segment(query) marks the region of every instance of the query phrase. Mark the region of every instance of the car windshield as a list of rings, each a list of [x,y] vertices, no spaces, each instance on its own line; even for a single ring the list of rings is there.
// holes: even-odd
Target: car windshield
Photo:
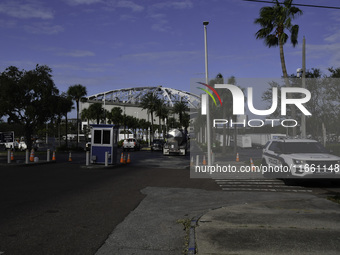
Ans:
[[[288,154],[295,153],[327,153],[327,151],[320,143],[316,142],[283,142],[284,143],[281,143],[283,152]]]

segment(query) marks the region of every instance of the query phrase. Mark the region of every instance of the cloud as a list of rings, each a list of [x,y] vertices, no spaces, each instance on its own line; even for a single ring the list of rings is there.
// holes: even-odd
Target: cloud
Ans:
[[[155,4],[152,6],[153,8],[162,9],[166,8],[183,9],[188,9],[193,7],[193,2],[192,4],[191,0],[187,0],[183,1],[163,1],[159,3]]]
[[[134,12],[140,12],[144,10],[144,7],[135,3],[131,1],[126,0],[122,0],[117,3],[117,7],[124,8],[128,8],[132,10]]]
[[[34,18],[45,19],[53,19],[54,17],[53,12],[49,9],[45,7],[43,7],[41,3],[37,1],[30,0],[25,2],[21,1],[7,1],[0,3],[0,12],[12,17],[24,19]]]
[[[24,29],[29,33],[36,34],[46,34],[48,35],[57,34],[64,31],[63,27],[59,25],[50,25],[49,23],[45,22],[43,23],[37,23],[28,25],[24,25]]]
[[[329,66],[340,66],[340,43],[333,43],[333,44],[313,45],[308,44],[307,47],[307,51],[311,53],[311,56],[322,58],[325,58],[323,57],[327,56]]]
[[[80,57],[84,57],[95,56],[95,53],[91,52],[92,51],[82,50],[73,50],[75,51],[65,52],[58,53],[58,55],[63,56]]]
[[[66,2],[70,5],[89,5],[97,3],[101,3],[104,1],[100,0],[66,0]]]
[[[3,28],[9,28],[7,29],[15,28],[17,24],[17,22],[13,20],[5,19],[7,20],[3,19],[0,19],[0,27]]]
[[[161,32],[165,32],[169,31],[171,27],[167,25],[168,23],[168,21],[164,19],[158,19],[155,24],[152,25],[151,29],[155,31]]]
[[[186,59],[190,57],[193,57],[197,56],[198,52],[194,51],[163,51],[159,52],[148,52],[132,54],[122,55],[122,59],[125,60],[147,61],[165,61],[165,62],[170,59]]]

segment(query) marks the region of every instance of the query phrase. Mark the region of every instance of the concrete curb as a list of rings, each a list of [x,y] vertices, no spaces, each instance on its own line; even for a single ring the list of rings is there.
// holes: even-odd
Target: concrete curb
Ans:
[[[195,229],[197,225],[198,220],[199,220],[202,215],[198,217],[194,217],[191,221],[189,234],[189,238],[188,251],[187,255],[192,255],[196,254],[196,244]]]

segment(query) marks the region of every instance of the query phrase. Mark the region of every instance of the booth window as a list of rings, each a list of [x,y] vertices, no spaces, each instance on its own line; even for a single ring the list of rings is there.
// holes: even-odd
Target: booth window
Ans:
[[[101,130],[94,130],[94,144],[101,144],[101,139],[102,141],[101,136]]]
[[[111,131],[109,130],[103,130],[103,144],[109,144],[111,143],[110,139],[110,135]]]

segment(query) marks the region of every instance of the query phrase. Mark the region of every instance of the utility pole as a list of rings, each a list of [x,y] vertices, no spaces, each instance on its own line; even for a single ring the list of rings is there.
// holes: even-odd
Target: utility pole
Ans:
[[[206,95],[206,107],[207,127],[207,158],[208,160],[207,165],[210,166],[212,165],[211,148],[211,132],[210,121],[209,102],[209,97],[210,96]],[[207,26],[209,23],[208,21],[204,21],[203,23],[204,27],[204,32],[205,52],[205,81],[207,85],[209,83],[208,76],[208,62],[207,43]]]
[[[305,43],[306,45],[305,37],[303,37],[302,55],[302,88],[306,88],[306,54]],[[301,119],[301,138],[306,138],[306,117],[302,112]]]

